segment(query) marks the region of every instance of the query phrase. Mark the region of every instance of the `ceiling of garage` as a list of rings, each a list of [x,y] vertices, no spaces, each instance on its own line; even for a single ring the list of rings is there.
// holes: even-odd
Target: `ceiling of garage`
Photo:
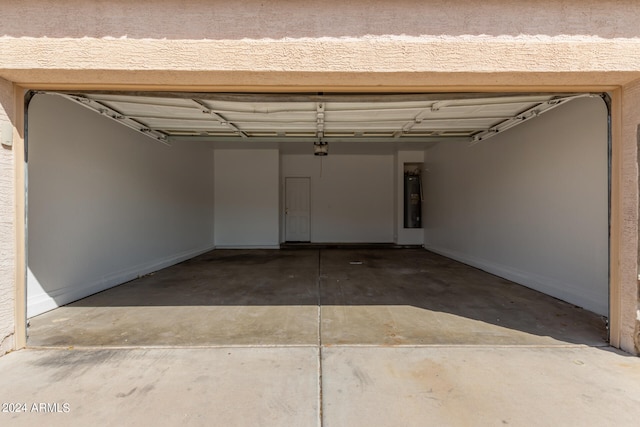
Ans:
[[[239,143],[307,143],[322,144],[332,142],[380,142],[402,145],[463,139],[473,144],[505,131],[575,98],[594,95],[588,94],[406,94],[399,95],[293,94],[152,93],[65,93],[56,93],[161,142],[168,144],[183,141],[209,141],[228,144]]]

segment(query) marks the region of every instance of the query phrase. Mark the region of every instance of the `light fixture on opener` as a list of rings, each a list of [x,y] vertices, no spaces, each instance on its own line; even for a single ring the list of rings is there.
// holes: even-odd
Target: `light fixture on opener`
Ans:
[[[317,140],[319,141],[314,142],[314,155],[317,156],[324,156],[328,155],[328,144],[327,142],[322,140],[322,139]]]

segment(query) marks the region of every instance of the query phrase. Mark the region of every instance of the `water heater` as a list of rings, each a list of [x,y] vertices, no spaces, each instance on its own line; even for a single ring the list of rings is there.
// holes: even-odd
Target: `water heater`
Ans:
[[[422,226],[421,220],[422,202],[421,176],[418,174],[409,172],[405,172],[404,177],[404,228],[421,228]]]

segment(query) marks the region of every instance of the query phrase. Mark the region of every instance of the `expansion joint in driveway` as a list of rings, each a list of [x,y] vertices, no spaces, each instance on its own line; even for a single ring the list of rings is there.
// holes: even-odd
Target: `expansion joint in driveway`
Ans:
[[[318,345],[317,351],[318,381],[318,426],[323,427],[323,400],[322,377],[323,372],[322,359],[323,358],[322,351],[323,346],[322,343],[322,295],[321,291],[322,281],[322,250],[318,250],[318,268],[316,280],[317,284],[317,312],[318,316],[317,323],[318,331],[317,329]]]

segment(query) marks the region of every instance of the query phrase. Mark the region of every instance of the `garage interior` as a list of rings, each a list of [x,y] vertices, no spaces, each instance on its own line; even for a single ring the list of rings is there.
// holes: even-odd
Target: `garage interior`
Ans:
[[[29,346],[250,345],[421,345],[434,344],[541,345],[566,344],[607,345],[609,230],[609,146],[607,105],[599,94],[238,94],[41,92],[34,94],[28,108],[28,245],[27,306]]]

